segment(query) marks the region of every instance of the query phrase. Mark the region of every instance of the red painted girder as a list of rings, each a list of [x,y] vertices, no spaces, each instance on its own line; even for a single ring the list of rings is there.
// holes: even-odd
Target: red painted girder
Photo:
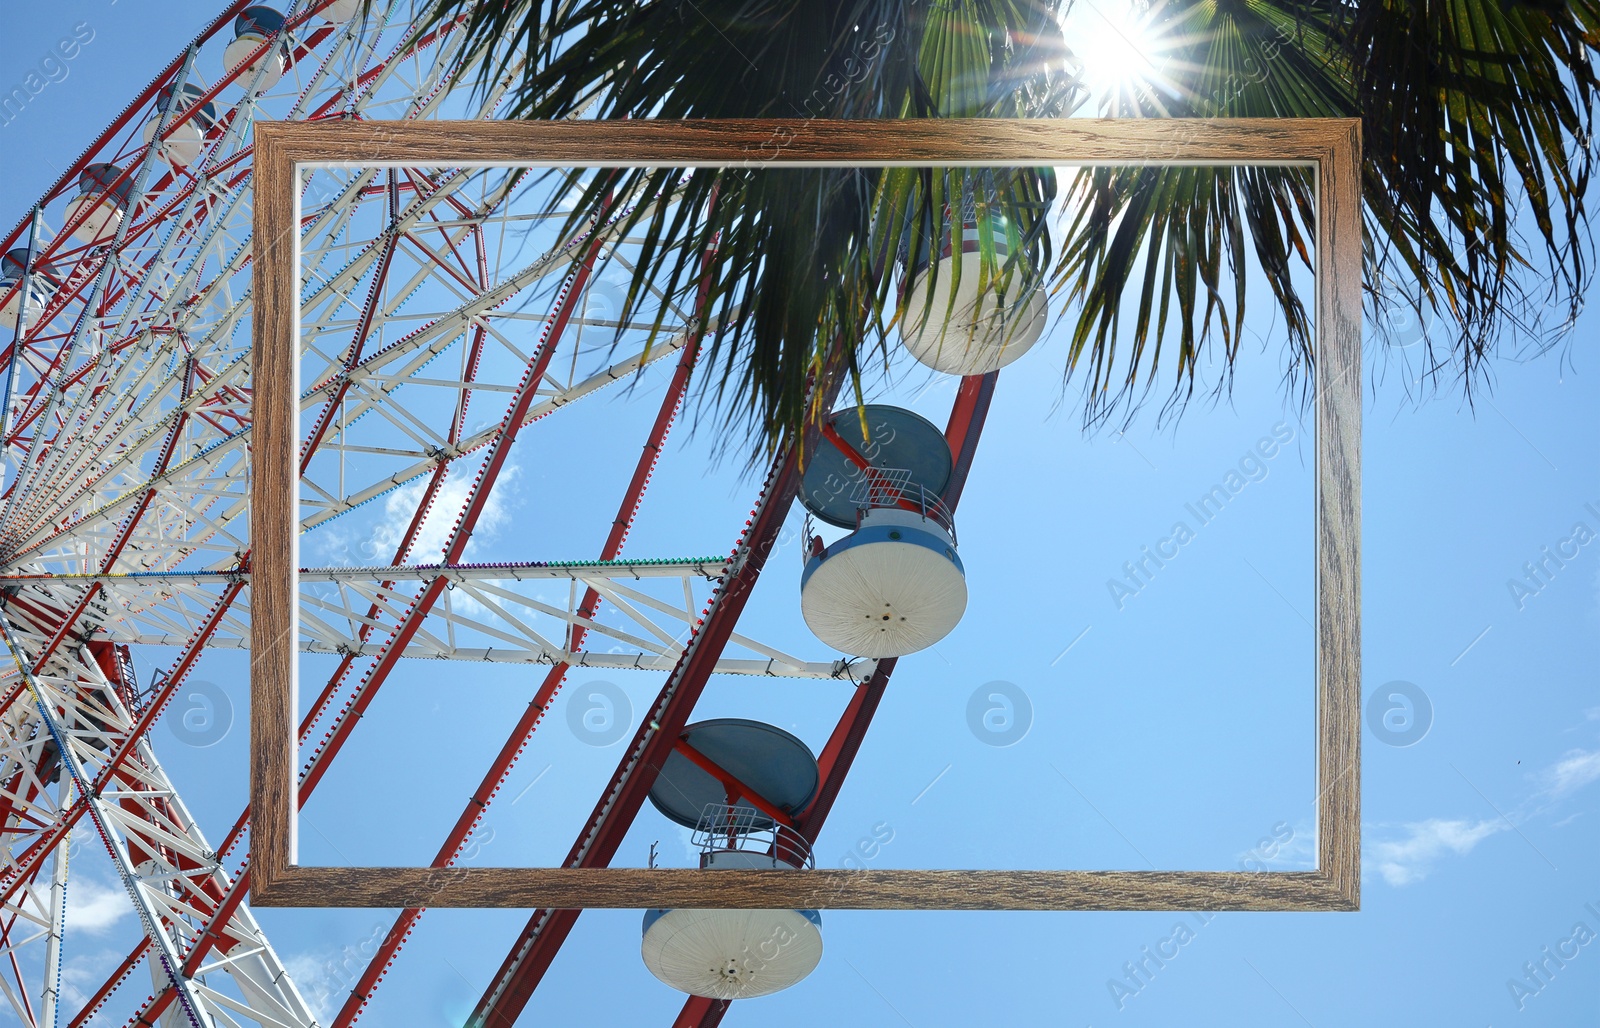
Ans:
[[[41,549],[56,539],[61,531],[66,531],[83,520],[77,522],[63,523],[57,527],[57,534],[48,536],[23,551],[12,555],[14,559]],[[432,326],[433,321],[416,328],[413,332],[391,344],[390,347],[402,345],[413,335],[426,331]],[[478,444],[477,449],[490,444],[490,440]],[[80,489],[80,494],[94,483],[90,482]],[[323,383],[314,383],[313,387],[321,385]],[[37,414],[38,409],[32,413]]]
[[[12,971],[12,976],[15,986],[12,992],[22,999],[27,1020],[37,1023],[37,1016],[34,1010],[24,982],[21,969],[14,948],[9,948],[7,955]],[[17,915],[13,915],[8,923],[5,935],[9,937],[10,929],[14,923]]]
[[[192,977],[202,965],[202,961],[212,948],[221,944],[227,938],[220,929],[229,921],[249,893],[249,869],[245,868],[231,883],[225,895],[207,922],[201,935],[182,965],[182,974],[186,977]],[[235,941],[230,940],[227,948],[231,948]]]
[[[706,1028],[720,1023],[723,1014],[730,1005],[729,1001],[712,999],[704,997],[690,996],[674,1022],[673,1028]]]
[[[147,937],[142,939],[131,955],[122,962],[96,992],[92,995],[76,1017],[70,1022],[68,1028],[81,1028],[97,1014],[102,1005],[137,965],[150,945]]]
[[[820,784],[816,796],[799,818],[798,830],[807,842],[814,845],[862,742],[896,664],[896,657],[880,660],[874,671],[855,691],[819,759]]]

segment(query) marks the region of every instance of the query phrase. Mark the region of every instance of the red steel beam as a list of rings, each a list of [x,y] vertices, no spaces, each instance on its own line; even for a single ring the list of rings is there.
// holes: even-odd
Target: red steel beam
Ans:
[[[111,975],[90,998],[74,1019],[69,1024],[69,1028],[81,1028],[98,1014],[101,1007],[109,997],[122,983],[137,965],[139,960],[150,945],[147,936],[127,959],[117,966]]]
[[[391,563],[398,566],[408,559],[412,547],[448,473],[448,462],[440,462],[433,470],[415,511],[398,545]],[[333,697],[353,666],[357,655],[352,652],[343,655],[312,707],[302,734],[324,714]],[[479,366],[487,330],[480,324],[475,326],[463,374],[466,382],[472,381]],[[463,389],[457,399],[448,439],[452,446],[457,443],[463,430],[471,395],[470,389]],[[472,229],[478,259],[479,289],[487,288],[487,260],[481,226]],[[376,601],[369,606],[366,618],[358,631],[358,639],[364,642],[369,638],[381,607]],[[308,462],[315,447],[307,446],[304,460]],[[385,581],[380,588],[389,588],[394,583]],[[248,808],[242,818],[248,818]]]
[[[369,292],[344,361],[344,374],[337,386],[330,394],[302,447],[300,474],[304,475],[349,388],[350,382],[349,373],[359,363],[387,284],[388,276],[400,235],[396,227],[399,211],[397,182],[394,170],[389,168],[387,179],[389,226],[385,232]]]
[[[673,1028],[697,1028],[719,1024],[723,1015],[731,1005],[730,1001],[713,999],[704,997],[690,996],[673,1023]]]

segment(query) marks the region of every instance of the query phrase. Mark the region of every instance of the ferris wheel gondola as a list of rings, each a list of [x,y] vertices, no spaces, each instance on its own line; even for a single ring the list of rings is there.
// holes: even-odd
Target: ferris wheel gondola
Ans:
[[[216,102],[203,100],[207,90],[196,82],[185,82],[181,91],[175,91],[171,83],[163,87],[157,96],[154,115],[147,121],[143,130],[143,139],[147,145],[153,143],[163,114],[174,108],[172,98],[176,92],[182,99],[171,112],[170,118],[177,121],[168,128],[159,152],[163,160],[177,167],[189,167],[199,158],[208,136],[218,125],[219,114]],[[198,109],[188,113],[197,103]]]
[[[234,22],[235,39],[229,43],[223,55],[223,64],[229,73],[239,73],[235,81],[244,88],[262,92],[273,88],[285,74],[289,60],[288,45],[281,41],[252,60],[252,56],[282,32],[285,22],[283,14],[270,6],[259,5],[246,8]]]

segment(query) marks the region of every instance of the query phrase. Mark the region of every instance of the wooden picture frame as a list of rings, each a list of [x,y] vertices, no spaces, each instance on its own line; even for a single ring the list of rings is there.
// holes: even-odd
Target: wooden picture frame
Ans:
[[[254,439],[252,459],[251,899],[263,906],[614,908],[686,907],[859,909],[1354,910],[1359,908],[1360,850],[1360,473],[1362,262],[1359,121],[1352,119],[1064,120],[403,122],[325,121],[256,123],[254,159]],[[424,166],[946,166],[1228,164],[1313,166],[1317,181],[1315,358],[1317,866],[1310,871],[717,870],[696,869],[307,867],[295,863],[298,412],[297,265],[301,165]]]

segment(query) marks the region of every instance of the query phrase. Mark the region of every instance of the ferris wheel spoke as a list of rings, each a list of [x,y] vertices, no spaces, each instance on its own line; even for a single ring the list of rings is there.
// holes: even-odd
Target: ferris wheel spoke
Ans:
[[[53,447],[55,459],[47,468],[47,472],[58,472],[63,461],[71,460],[74,456],[81,457],[92,447],[96,440],[94,433],[85,433],[86,437],[78,441],[76,446],[57,450]],[[153,361],[141,369],[134,361],[124,362],[119,371],[119,378],[125,383],[136,369],[143,372],[141,376],[132,380],[132,385],[147,382],[151,373],[156,370]],[[113,400],[126,397],[129,386],[125,385],[117,389],[115,383],[99,391],[99,411],[103,412]],[[159,401],[174,383],[168,381],[161,384],[161,391],[154,396],[147,398],[146,403]],[[38,477],[40,481],[61,480],[59,475],[46,474]],[[160,352],[175,352],[175,342],[164,346]],[[78,393],[80,399],[92,395],[94,391],[83,389]],[[34,507],[44,498],[36,497]],[[86,365],[86,370],[92,370],[92,366]]]

